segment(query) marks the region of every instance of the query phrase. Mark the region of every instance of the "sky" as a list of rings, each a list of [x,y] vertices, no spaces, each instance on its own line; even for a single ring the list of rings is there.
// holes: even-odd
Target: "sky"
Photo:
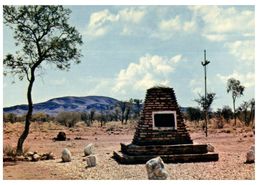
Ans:
[[[212,105],[213,109],[221,108],[225,105],[232,107],[232,101],[231,94],[227,94],[226,90],[227,80],[232,77],[239,80],[245,87],[244,96],[236,100],[238,105],[255,97],[255,6],[208,6],[204,5],[198,6],[176,6],[172,5],[162,6],[81,6],[64,6],[72,10],[69,23],[81,33],[84,43],[81,48],[83,56],[80,64],[72,66],[69,72],[60,71],[43,64],[44,69],[38,72],[33,89],[33,103],[43,102],[53,98],[65,96],[81,96],[96,95],[107,96],[121,100],[128,100],[132,98],[145,99],[146,89],[156,85],[162,85],[172,87],[175,92],[178,103],[185,107],[198,105],[194,100],[204,93],[204,72],[201,63],[204,59],[204,48],[207,52],[207,60],[211,61],[207,66],[207,86],[208,92],[216,93],[216,98]],[[3,80],[3,106],[6,107],[21,104],[26,104],[27,81],[21,81],[11,76],[5,76]],[[11,30],[3,24],[3,54],[14,53],[16,49]]]

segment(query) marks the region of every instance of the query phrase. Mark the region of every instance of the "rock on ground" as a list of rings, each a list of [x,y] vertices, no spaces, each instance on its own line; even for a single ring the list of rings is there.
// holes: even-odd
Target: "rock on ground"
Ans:
[[[87,164],[88,167],[92,167],[96,166],[96,156],[92,155],[88,156],[87,156],[86,160]]]
[[[168,174],[164,167],[164,163],[162,159],[159,157],[155,157],[157,158],[154,158],[150,160],[146,163],[146,167],[148,175],[148,179],[151,180],[165,180],[167,179],[169,175]]]
[[[61,157],[63,162],[70,162],[71,160],[71,153],[67,148],[63,148],[65,149],[62,151],[62,156]]]
[[[208,152],[214,152],[215,149],[213,145],[209,144],[207,144],[207,148]]]
[[[94,145],[92,143],[88,144],[84,149],[84,153],[86,157],[87,156],[93,154],[94,150]]]
[[[39,161],[41,157],[41,156],[36,153],[36,155],[35,153],[32,157],[32,161]]]
[[[246,158],[246,163],[254,163],[255,161],[255,147],[253,144],[248,152],[247,151]]]
[[[56,139],[58,141],[65,141],[66,140],[66,136],[65,132],[59,132]]]

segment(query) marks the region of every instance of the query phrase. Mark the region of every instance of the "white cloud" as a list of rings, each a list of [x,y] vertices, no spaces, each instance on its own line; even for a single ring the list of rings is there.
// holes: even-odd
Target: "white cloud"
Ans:
[[[130,63],[128,67],[126,69],[122,69],[117,76],[115,85],[113,89],[114,92],[118,92],[125,93],[132,90],[137,91],[135,90],[140,90],[142,91],[153,86],[158,85],[167,85],[169,84],[169,80],[167,78],[168,74],[172,73],[175,69],[175,65],[182,60],[182,56],[181,55],[177,55],[171,58],[163,57],[157,55],[151,56],[152,55],[147,55],[145,56],[140,58],[138,63]]]
[[[225,46],[226,47],[230,50],[228,51],[237,58],[238,58],[239,61],[254,62],[255,56],[254,58],[255,53],[255,49],[254,42],[253,40],[244,40],[242,41],[238,41],[226,43]]]
[[[224,47],[228,48],[230,54],[234,56],[238,59],[237,61],[244,61],[248,64],[252,64],[255,58],[254,45],[254,38],[255,18],[254,11],[248,10],[241,10],[235,7],[225,6],[189,6],[189,8],[193,13],[193,18],[197,20],[198,23],[200,19],[204,24],[201,25],[202,29],[202,36],[213,42],[224,42]]]
[[[254,87],[255,85],[255,74],[251,72],[247,73],[248,74],[243,74],[239,73],[236,71],[235,70],[232,74],[226,75],[217,74],[217,77],[225,84],[226,84],[228,79],[233,78],[234,78],[240,81],[242,85],[244,85],[246,87]]]
[[[191,32],[195,30],[196,28],[196,24],[195,20],[187,21],[185,21],[181,20],[179,15],[178,14],[175,18],[167,20],[162,20],[159,24],[159,29],[162,31],[172,32],[173,31],[180,31]]]
[[[119,17],[120,16],[111,14],[109,10],[106,9],[92,14],[91,14],[89,22],[87,29],[87,34],[93,36],[101,36],[106,34],[108,30],[109,24],[113,22],[115,22],[119,20]]]
[[[181,25],[180,18],[181,17],[177,16],[175,18],[168,20],[162,20],[159,25],[160,30],[167,31],[181,30]]]
[[[175,64],[181,61],[182,60],[184,60],[181,54],[177,55],[171,58],[170,61],[171,63]]]
[[[144,77],[139,80],[138,79],[135,83],[135,88],[138,89],[147,89],[153,86],[159,82],[157,81],[156,81],[152,75],[153,74],[147,73],[149,74],[145,74]],[[161,81],[158,83],[166,85],[169,83],[165,81]]]
[[[227,36],[226,38],[226,35],[222,34],[203,34],[201,35],[205,37],[209,40],[215,42],[223,41],[226,40]]]
[[[93,27],[94,26],[99,26],[107,22],[114,22],[119,20],[119,16],[118,15],[114,15],[109,12],[109,10],[105,9],[105,10],[93,13],[90,17],[90,19],[89,26]]]
[[[135,63],[130,63],[127,68],[121,69],[115,77],[116,78],[98,78],[89,76],[85,78],[80,79],[80,81],[85,82],[94,88],[89,89],[85,94],[91,95],[95,94],[96,95],[100,95],[104,94],[104,90],[106,90],[106,95],[111,97],[124,98],[129,94],[133,94],[138,96],[138,93],[143,92],[147,89],[153,86],[158,85],[162,85],[166,86],[171,84],[168,78],[170,73],[174,72],[176,65],[180,62],[184,60],[182,55],[177,55],[170,58],[168,57],[164,57],[156,55],[146,55],[139,58],[139,61]]]
[[[190,21],[184,22],[183,25],[183,30],[186,32],[192,32],[196,30],[197,28],[197,24],[195,20],[193,19]]]
[[[158,27],[159,29],[155,31],[156,32],[152,34],[152,36],[163,39],[164,40],[174,37],[176,34],[176,32],[184,32],[189,33],[194,32],[197,28],[197,24],[195,20],[196,19],[193,19],[189,21],[181,20],[180,16],[178,15],[174,17],[175,18],[165,20],[165,19],[160,21]]]
[[[229,8],[218,6],[190,6],[189,9],[193,11],[195,17],[199,18],[204,21],[203,31],[203,36],[212,41],[222,41],[228,37],[225,35],[240,36],[254,36],[254,30],[255,24],[254,11],[246,10],[239,10],[234,7],[227,7]]]
[[[145,10],[144,9],[132,8],[126,8],[124,9],[119,11],[118,15],[119,15],[121,20],[124,21],[136,23],[139,23],[143,18],[145,14]]]
[[[190,80],[190,81],[189,85],[193,94],[197,96],[198,94],[202,94],[203,92],[203,88],[202,90],[203,85],[203,81],[200,79],[194,79]]]
[[[124,35],[128,35],[132,33],[128,30],[130,30],[128,27],[130,23],[135,24],[139,23],[143,18],[145,15],[145,9],[137,8],[126,8],[121,10],[115,14],[111,13],[110,11],[106,9],[98,12],[95,12],[91,14],[87,28],[86,34],[95,37],[99,37],[104,35],[113,29],[113,25],[117,23],[125,23],[124,27],[122,29],[121,34]]]
[[[196,88],[192,88],[192,93],[196,95],[201,94],[203,93],[203,89],[200,87],[194,87]]]

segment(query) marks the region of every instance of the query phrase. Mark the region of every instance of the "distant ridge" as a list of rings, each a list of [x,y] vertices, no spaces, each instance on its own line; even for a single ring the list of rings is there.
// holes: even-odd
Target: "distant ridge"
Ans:
[[[68,96],[64,97],[54,98],[45,102],[39,103],[34,104],[34,109],[33,113],[41,112],[47,114],[52,115],[56,115],[60,112],[88,112],[93,109],[94,109],[98,112],[111,110],[119,101],[115,99],[110,97],[100,96],[89,96],[81,97],[71,96]],[[27,113],[28,108],[27,105],[17,105],[15,106],[14,106],[3,108],[3,112],[6,113],[14,113],[18,115],[22,115]]]

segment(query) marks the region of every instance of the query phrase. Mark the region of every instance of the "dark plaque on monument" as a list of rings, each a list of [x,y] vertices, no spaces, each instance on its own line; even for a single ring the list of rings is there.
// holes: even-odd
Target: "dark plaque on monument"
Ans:
[[[176,112],[177,111],[161,111],[157,112],[153,112],[153,129],[165,130],[168,129],[177,129]]]

